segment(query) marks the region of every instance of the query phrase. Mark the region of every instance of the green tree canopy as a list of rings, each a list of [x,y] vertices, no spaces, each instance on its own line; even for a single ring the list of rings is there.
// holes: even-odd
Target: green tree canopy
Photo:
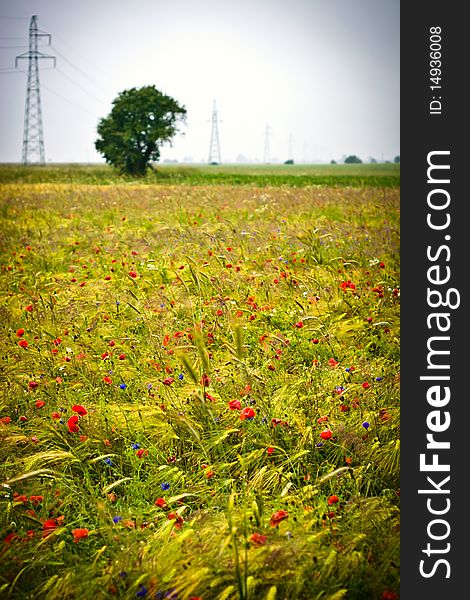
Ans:
[[[354,155],[350,155],[343,161],[347,164],[361,164],[362,162],[362,161],[358,156]]]
[[[95,143],[96,150],[103,155],[106,161],[123,173],[140,176],[145,174],[151,162],[159,159],[161,145],[171,140],[178,131],[178,124],[185,121],[186,111],[184,106],[179,105],[177,101],[161,92],[153,86],[145,86],[140,88],[134,88],[121,92],[113,102],[113,107],[109,115],[100,120],[97,129],[98,137]]]

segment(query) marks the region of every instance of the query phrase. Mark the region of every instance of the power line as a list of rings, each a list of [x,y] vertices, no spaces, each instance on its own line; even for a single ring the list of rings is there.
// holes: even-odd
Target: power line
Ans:
[[[91,83],[97,88],[101,91],[106,92],[106,91],[101,85],[97,83],[91,78],[81,69],[75,65],[67,58],[62,54],[53,46],[52,45],[53,50],[67,63],[78,72]]]
[[[213,104],[212,118],[211,120],[212,124],[208,164],[220,164],[221,162],[220,144],[218,130],[218,119],[216,106],[216,102],[214,99]]]
[[[56,71],[62,75],[64,77],[70,81],[90,97],[96,101],[101,104],[105,103],[105,101],[104,100],[97,97],[87,90],[64,72],[57,68]]]

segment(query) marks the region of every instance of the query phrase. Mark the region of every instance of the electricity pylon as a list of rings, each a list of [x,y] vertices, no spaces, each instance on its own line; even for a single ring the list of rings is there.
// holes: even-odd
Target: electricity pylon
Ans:
[[[220,145],[218,129],[218,119],[216,106],[216,102],[214,99],[213,103],[212,120],[211,118],[212,125],[209,151],[209,155],[208,164],[220,164],[221,162]]]
[[[45,160],[43,132],[38,63],[39,59],[53,59],[55,68],[56,61],[55,57],[38,51],[38,37],[47,37],[49,46],[51,43],[51,35],[37,29],[37,15],[31,17],[29,29],[29,51],[15,57],[15,68],[17,67],[19,59],[28,59],[28,72],[23,135],[22,156],[22,163],[25,164],[33,163],[44,164]]]
[[[270,155],[269,136],[271,135],[271,131],[269,125],[267,124],[266,123],[265,134],[264,151],[263,162],[267,164],[270,162]]]

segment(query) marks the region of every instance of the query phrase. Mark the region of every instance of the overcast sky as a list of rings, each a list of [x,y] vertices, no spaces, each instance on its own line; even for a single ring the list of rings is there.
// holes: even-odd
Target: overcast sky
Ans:
[[[208,161],[213,101],[217,101],[221,158],[224,163],[239,161],[240,155],[260,162],[265,158],[266,126],[269,126],[269,160],[293,158],[297,162],[326,162],[353,153],[363,159],[391,160],[400,153],[399,0],[56,0],[0,0],[0,162],[21,162],[21,157],[28,60],[22,60],[15,71],[15,56],[28,50],[28,32],[31,15],[37,15],[39,29],[52,35],[51,47],[41,46],[40,51],[57,57],[55,70],[50,60],[41,60],[40,81],[46,162],[94,162],[103,160],[94,148],[98,120],[109,113],[112,101],[122,90],[152,84],[187,108],[187,122],[171,146],[163,147],[161,159]]]

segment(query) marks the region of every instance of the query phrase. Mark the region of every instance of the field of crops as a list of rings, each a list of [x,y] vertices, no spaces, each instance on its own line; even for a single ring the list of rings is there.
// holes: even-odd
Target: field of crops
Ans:
[[[30,182],[4,168],[0,190],[1,265],[0,530],[0,597],[13,599],[84,600],[97,598],[205,600],[396,600],[399,596],[399,422],[399,187],[374,180],[356,185],[258,185],[246,178],[241,185],[213,180],[202,185],[111,181],[97,185],[67,178]],[[29,180],[41,178],[36,169]]]

